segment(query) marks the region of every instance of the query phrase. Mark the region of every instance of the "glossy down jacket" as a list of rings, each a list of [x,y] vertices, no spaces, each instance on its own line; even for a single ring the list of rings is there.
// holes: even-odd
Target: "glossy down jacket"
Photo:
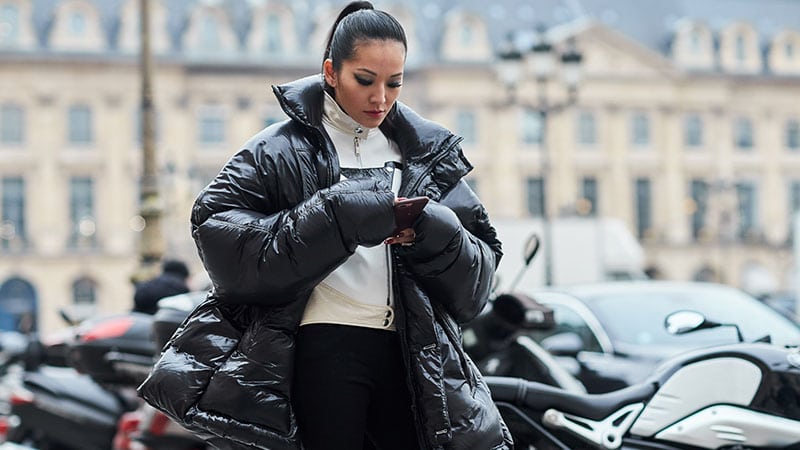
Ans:
[[[300,449],[296,425],[290,403],[294,335],[311,289],[350,255],[358,244],[379,242],[393,230],[392,191],[376,182],[339,182],[340,170],[336,151],[321,124],[323,90],[322,77],[314,76],[272,88],[290,120],[272,125],[253,137],[223,168],[217,177],[199,195],[192,210],[192,234],[214,287],[212,296],[220,305],[258,305],[258,331],[243,336],[236,349],[242,364],[226,364],[224,377],[245,395],[236,394],[230,389],[205,392],[192,411],[195,423],[212,423],[231,448]],[[397,323],[403,346],[421,449],[510,449],[510,437],[478,371],[462,349],[459,323],[472,319],[487,303],[492,276],[501,256],[501,245],[483,207],[462,178],[471,168],[458,145],[461,139],[397,102],[380,128],[400,146],[405,162],[400,196],[426,195],[432,199],[416,225],[417,243],[408,247],[392,246]],[[244,364],[265,366],[271,379],[256,385],[248,381]],[[187,360],[175,357],[176,371]]]

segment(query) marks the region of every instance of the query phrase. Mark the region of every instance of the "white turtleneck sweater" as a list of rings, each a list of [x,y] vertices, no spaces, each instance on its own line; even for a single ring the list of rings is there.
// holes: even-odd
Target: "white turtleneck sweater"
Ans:
[[[331,323],[394,330],[393,294],[391,287],[391,260],[388,248],[384,243],[373,247],[358,246],[354,254],[330,274],[313,290],[301,321],[301,325],[316,323]],[[323,124],[335,147],[343,171],[358,174],[358,169],[381,170],[389,161],[402,162],[398,146],[377,128],[366,128],[356,122],[342,110],[332,97],[325,93]],[[400,180],[400,168],[392,175],[392,189],[397,196]]]

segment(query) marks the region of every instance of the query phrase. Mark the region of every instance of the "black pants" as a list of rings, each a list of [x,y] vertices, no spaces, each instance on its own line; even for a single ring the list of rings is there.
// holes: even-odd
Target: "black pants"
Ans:
[[[378,450],[413,450],[419,448],[416,434],[397,332],[350,326],[326,324],[313,324],[300,327],[296,341],[295,373],[293,383],[292,402],[299,426],[303,444],[307,450],[360,450],[373,447]]]

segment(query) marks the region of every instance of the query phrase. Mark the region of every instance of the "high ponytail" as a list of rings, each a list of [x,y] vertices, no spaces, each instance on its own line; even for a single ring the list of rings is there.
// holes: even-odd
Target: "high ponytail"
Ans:
[[[374,9],[373,5],[368,1],[355,1],[350,3],[342,10],[331,28],[326,44],[322,62],[329,58],[332,60],[334,69],[339,71],[343,61],[350,59],[353,55],[357,44],[364,40],[392,40],[402,43],[407,50],[407,41],[405,33],[399,22],[388,13]]]

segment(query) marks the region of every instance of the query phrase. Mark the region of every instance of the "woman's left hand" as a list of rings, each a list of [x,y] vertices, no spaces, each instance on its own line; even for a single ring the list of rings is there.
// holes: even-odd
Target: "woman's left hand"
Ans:
[[[406,246],[412,245],[415,242],[416,234],[413,228],[407,228],[402,230],[397,234],[386,239],[384,242],[386,245],[399,244]]]

